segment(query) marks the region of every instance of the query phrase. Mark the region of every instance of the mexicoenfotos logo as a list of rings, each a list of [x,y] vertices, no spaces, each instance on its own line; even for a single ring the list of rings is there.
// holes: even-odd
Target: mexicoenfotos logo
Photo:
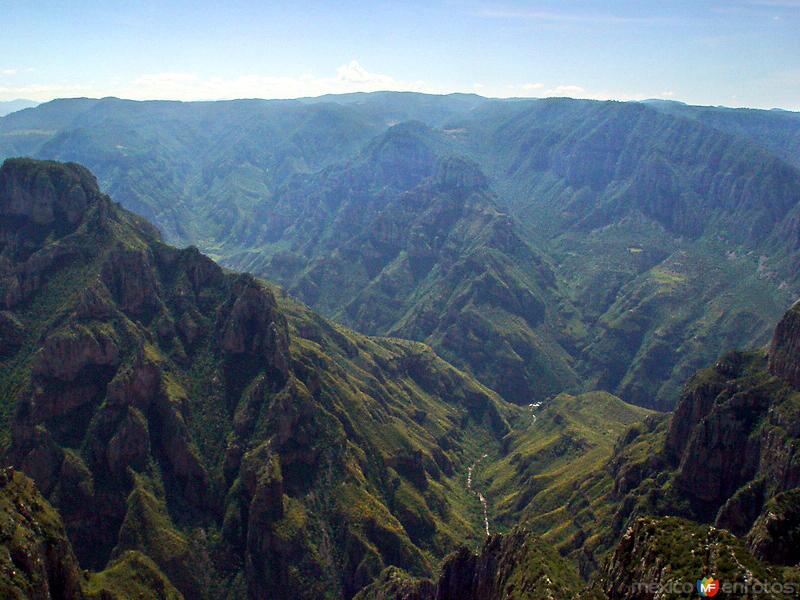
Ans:
[[[697,590],[701,597],[713,597],[720,591],[720,584],[718,579],[714,579],[710,577],[704,577],[701,579],[697,580],[696,584]]]

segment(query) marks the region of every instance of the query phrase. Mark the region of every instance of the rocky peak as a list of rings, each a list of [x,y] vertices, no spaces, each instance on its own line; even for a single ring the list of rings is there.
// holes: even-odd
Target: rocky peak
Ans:
[[[370,166],[379,174],[382,181],[387,181],[402,188],[407,188],[411,187],[432,173],[435,162],[435,156],[428,139],[431,134],[431,130],[420,122],[406,122],[393,126],[382,136],[373,142],[366,150],[366,158]]]
[[[90,173],[78,165],[19,159],[8,159],[0,168],[0,307],[10,308],[29,297],[46,282],[48,270],[58,263],[62,264],[74,258],[80,249],[73,245],[60,243],[83,223],[91,206],[99,202],[106,210],[111,207],[110,201],[100,202],[103,197]],[[7,352],[9,344],[0,344]]]
[[[61,163],[23,159],[10,159],[5,161],[0,169],[0,217],[20,217],[31,223],[42,226],[52,226],[56,224],[74,226],[80,221],[87,207],[102,196],[95,179],[87,169],[74,163]]]
[[[487,186],[487,179],[476,164],[459,157],[450,157],[441,160],[437,163],[435,173],[433,178],[435,185],[447,189],[468,190],[478,188],[483,188]]]
[[[800,300],[784,315],[776,328],[769,349],[769,369],[771,373],[786,380],[796,389],[800,389]]]

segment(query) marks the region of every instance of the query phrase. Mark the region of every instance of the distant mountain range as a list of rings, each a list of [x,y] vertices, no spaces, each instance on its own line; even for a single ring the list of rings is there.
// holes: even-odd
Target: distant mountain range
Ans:
[[[124,206],[152,221],[172,244],[195,245],[225,265],[268,277],[320,312],[365,333],[397,336],[423,341],[511,401],[525,405],[567,390],[604,389],[643,406],[670,409],[686,376],[727,349],[766,343],[774,322],[800,293],[797,275],[800,238],[800,117],[798,113],[689,106],[671,102],[625,103],[561,99],[496,101],[472,95],[435,96],[384,92],[287,101],[135,102],[111,98],[56,100],[0,119],[0,156],[28,156],[81,162],[96,172],[102,187]]]
[[[5,101],[0,101],[0,118],[14,112],[28,108],[36,107],[39,103],[30,100],[20,99]]]

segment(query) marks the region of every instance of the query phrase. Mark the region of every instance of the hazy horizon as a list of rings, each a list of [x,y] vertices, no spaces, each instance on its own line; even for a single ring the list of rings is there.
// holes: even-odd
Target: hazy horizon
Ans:
[[[796,0],[748,0],[653,3],[581,0],[564,4],[547,0],[494,3],[455,0],[433,3],[376,4],[304,2],[281,7],[238,0],[223,6],[208,2],[128,3],[112,6],[92,0],[81,0],[66,6],[49,0],[34,4],[13,0],[3,2],[3,35],[0,40],[0,101],[23,98],[41,102],[63,97],[119,97],[140,100],[217,100],[241,98],[279,99],[382,90],[433,93],[475,93],[488,97],[567,97],[606,100],[674,99],[694,105],[800,110],[800,3]]]
[[[26,98],[16,98],[5,100],[0,100],[0,105],[30,102],[32,106],[26,106],[12,111],[6,114],[61,100],[77,100],[81,99],[96,100],[112,99],[135,102],[166,102],[189,103],[215,102],[258,101],[273,101],[312,100],[327,97],[347,96],[361,94],[366,95],[390,93],[402,93],[433,96],[469,95],[491,100],[525,101],[563,99],[602,102],[642,103],[661,102],[674,103],[689,106],[730,109],[731,110],[752,110],[800,113],[800,108],[791,109],[778,106],[770,107],[757,107],[740,105],[710,104],[695,104],[676,98],[648,98],[628,100],[584,98],[568,96],[543,96],[539,97],[525,96],[515,96],[501,97],[489,96],[472,92],[456,92],[434,93],[387,89],[364,92],[353,92],[327,93],[314,96],[302,96],[282,98],[249,97],[229,98],[201,98],[188,100],[164,98],[139,99],[116,96],[104,96],[100,97],[86,96],[75,96],[57,97],[41,101],[37,101]]]

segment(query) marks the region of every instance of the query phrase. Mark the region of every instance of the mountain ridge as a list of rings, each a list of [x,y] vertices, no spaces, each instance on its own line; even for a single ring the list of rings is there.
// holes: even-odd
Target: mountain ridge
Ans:
[[[0,156],[19,153],[85,162],[99,175],[100,185],[124,205],[156,223],[170,242],[193,243],[225,265],[282,282],[320,311],[366,332],[408,336],[444,349],[448,327],[432,328],[428,322],[452,323],[458,309],[391,297],[400,279],[416,276],[397,263],[381,275],[363,269],[387,265],[367,236],[359,242],[344,230],[347,222],[364,225],[383,208],[408,224],[429,218],[426,206],[407,200],[422,195],[421,179],[432,174],[437,162],[456,157],[475,163],[489,185],[483,204],[506,213],[512,224],[504,228],[555,274],[556,284],[542,292],[539,265],[523,265],[503,249],[497,262],[498,241],[485,237],[478,264],[473,261],[475,245],[461,244],[448,261],[468,265],[457,272],[430,276],[430,290],[457,299],[464,287],[492,284],[501,311],[484,310],[480,318],[463,313],[471,328],[494,340],[498,364],[467,350],[448,351],[447,358],[472,371],[491,387],[499,387],[490,371],[521,373],[519,381],[502,392],[518,402],[546,397],[566,389],[604,389],[636,403],[665,410],[672,408],[683,380],[726,349],[769,342],[773,324],[800,293],[797,282],[800,174],[787,158],[793,156],[793,129],[772,137],[792,116],[767,112],[560,99],[504,100],[387,93],[319,100],[182,103],[140,103],[113,99],[60,101],[0,119]],[[510,295],[538,298],[546,307],[544,323],[533,327],[518,312]],[[423,235],[412,251],[426,253],[436,235]],[[325,265],[318,258],[338,252],[340,257]],[[397,210],[401,193],[408,193],[402,214]],[[345,298],[340,283],[358,298]]]
[[[427,345],[397,338],[370,338],[323,319],[278,289],[251,276],[227,272],[193,248],[176,249],[163,244],[156,229],[101,194],[91,173],[79,165],[16,159],[0,166],[0,287],[1,297],[0,399],[5,459],[30,477],[59,515],[77,561],[103,582],[127,565],[154,564],[153,586],[165,578],[186,597],[212,597],[227,588],[234,597],[278,596],[350,598],[392,565],[416,576],[432,575],[439,560],[461,543],[481,540],[495,509],[493,497],[484,505],[464,484],[481,455],[501,456],[511,431],[526,435],[531,416],[437,356]],[[625,422],[636,419],[640,410],[630,406]],[[584,457],[573,453],[567,460],[578,465]],[[607,442],[599,452],[611,454]]]

